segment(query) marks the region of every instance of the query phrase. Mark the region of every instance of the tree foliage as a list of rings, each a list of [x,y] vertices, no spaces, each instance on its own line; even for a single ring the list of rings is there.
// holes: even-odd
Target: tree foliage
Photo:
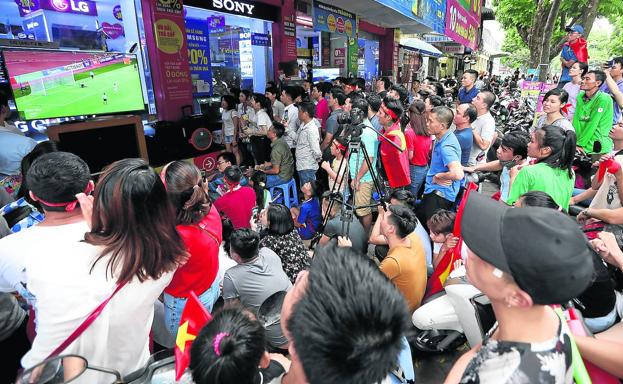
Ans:
[[[507,33],[509,42],[505,42],[506,50],[516,48],[508,52],[517,52],[521,41],[527,49],[529,56],[528,65],[534,69],[541,63],[548,63],[559,54],[565,41],[565,27],[574,24],[581,24],[585,30],[585,36],[589,35],[595,20],[598,16],[606,17],[612,22],[617,20],[622,23],[623,7],[621,7],[621,0],[495,0],[496,18],[503,26]]]

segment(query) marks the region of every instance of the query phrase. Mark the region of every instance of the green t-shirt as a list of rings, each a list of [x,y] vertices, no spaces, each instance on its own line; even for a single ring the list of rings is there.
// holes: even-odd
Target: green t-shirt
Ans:
[[[370,163],[374,166],[377,154],[379,143],[377,135],[371,128],[366,128],[362,130],[361,139],[361,144],[366,147],[367,152],[370,158]],[[355,178],[365,160],[363,152],[359,154],[359,161],[357,161],[357,153],[351,154],[349,158],[349,168],[351,179]],[[369,169],[360,180],[360,182],[373,182]],[[367,126],[371,126],[371,124],[367,118],[363,123]]]
[[[540,163],[533,165],[525,166],[520,170],[512,184],[507,201],[508,205],[516,202],[522,194],[532,191],[541,191],[550,195],[557,204],[565,210],[569,208],[569,201],[572,195],[575,181],[575,176],[570,178],[567,171],[559,168],[554,168],[544,163]]]
[[[588,153],[598,153],[603,154],[611,152],[613,147],[613,143],[609,135],[612,128],[613,113],[613,102],[611,96],[599,90],[589,101],[584,102],[584,92],[580,92],[577,97],[577,104],[574,114],[573,125],[575,129],[577,138],[577,146],[582,148]],[[597,152],[592,151],[595,142],[601,142],[601,149]]]
[[[279,165],[280,168],[278,176],[283,180],[289,180],[293,177],[294,171],[294,160],[292,154],[288,145],[283,138],[279,138],[272,143],[271,144],[271,164],[275,165]]]

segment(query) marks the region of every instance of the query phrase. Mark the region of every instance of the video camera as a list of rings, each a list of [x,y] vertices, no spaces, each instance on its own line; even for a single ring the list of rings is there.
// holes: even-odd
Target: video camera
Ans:
[[[361,126],[367,116],[367,111],[363,111],[358,108],[354,108],[349,112],[344,112],[337,116],[337,120],[338,124],[342,127],[342,137],[348,137],[355,138],[361,136],[362,130]]]

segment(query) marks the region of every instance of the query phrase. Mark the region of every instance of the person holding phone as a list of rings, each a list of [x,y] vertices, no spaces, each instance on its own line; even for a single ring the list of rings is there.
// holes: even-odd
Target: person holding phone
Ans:
[[[600,90],[612,96],[613,100],[614,113],[613,120],[613,124],[616,124],[622,114],[623,104],[623,56],[616,57],[604,64],[604,72],[606,75],[606,82],[602,85]]]

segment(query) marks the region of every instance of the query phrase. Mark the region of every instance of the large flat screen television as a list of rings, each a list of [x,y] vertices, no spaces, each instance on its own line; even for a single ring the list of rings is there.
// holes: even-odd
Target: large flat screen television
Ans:
[[[73,116],[113,114],[118,113],[140,111],[144,110],[144,102],[136,55],[121,53],[34,50],[17,49],[3,51],[4,62],[18,111],[21,119],[28,120]]]
[[[323,68],[317,67],[319,68],[313,68],[312,72],[313,78],[313,82],[326,81],[330,81],[336,78],[341,76],[340,73],[341,68]]]

